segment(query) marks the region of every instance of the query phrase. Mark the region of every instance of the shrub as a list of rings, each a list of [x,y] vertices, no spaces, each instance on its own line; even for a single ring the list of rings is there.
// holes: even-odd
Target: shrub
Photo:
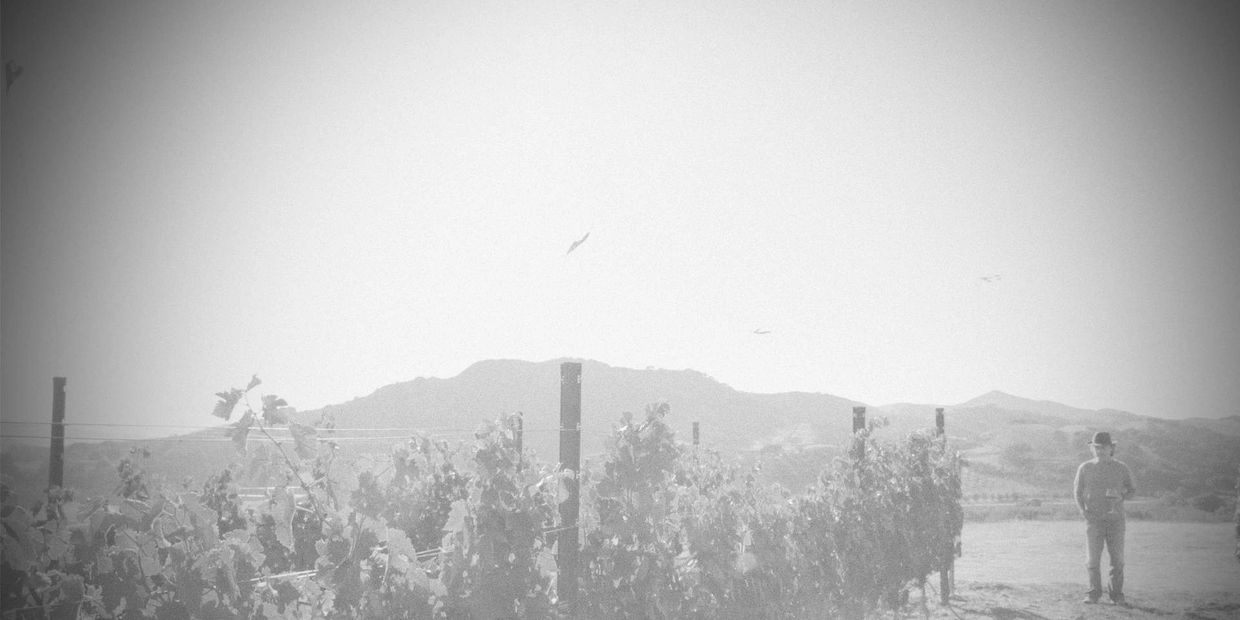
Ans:
[[[1194,497],[1190,501],[1191,505],[1199,510],[1209,513],[1215,512],[1225,504],[1224,500],[1218,496],[1212,493],[1208,493]]]

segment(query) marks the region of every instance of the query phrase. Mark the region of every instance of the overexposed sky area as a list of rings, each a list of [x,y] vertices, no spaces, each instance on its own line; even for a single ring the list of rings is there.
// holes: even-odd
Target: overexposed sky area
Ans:
[[[53,376],[69,377],[69,420],[210,425],[215,393],[260,374],[265,386],[302,410],[337,403],[418,376],[451,377],[479,359],[581,357],[626,367],[695,368],[743,391],[821,391],[878,405],[900,401],[950,405],[995,389],[1031,398],[1170,417],[1236,415],[1240,388],[1240,10],[1227,2],[372,2],[6,2],[3,6],[3,57],[22,69],[3,94],[1,404],[6,434],[31,431],[13,421],[49,419]],[[569,244],[589,231],[588,241],[566,256]]]

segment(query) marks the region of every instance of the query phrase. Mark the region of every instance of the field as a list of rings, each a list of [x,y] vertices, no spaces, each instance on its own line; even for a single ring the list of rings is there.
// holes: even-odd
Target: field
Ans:
[[[1124,609],[1109,604],[1087,605],[1081,603],[1087,588],[1084,566],[1084,527],[1081,521],[1015,521],[965,523],[961,556],[957,561],[956,592],[950,607],[940,607],[934,590],[928,590],[930,617],[937,619],[960,618],[991,618],[1033,620],[1137,618],[1182,619],[1213,619],[1240,618],[1240,563],[1234,558],[1234,526],[1224,523],[1179,523],[1129,520],[1126,541],[1126,592],[1132,608]],[[912,596],[912,617],[920,617],[918,594]],[[1108,565],[1103,559],[1104,579]],[[930,584],[938,586],[937,575]]]

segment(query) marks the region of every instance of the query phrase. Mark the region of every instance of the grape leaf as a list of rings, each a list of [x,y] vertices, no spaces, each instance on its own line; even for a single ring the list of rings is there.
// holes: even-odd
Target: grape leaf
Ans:
[[[140,521],[139,528],[142,531],[148,531],[157,517],[162,513],[167,501],[164,496],[160,496],[146,512]]]
[[[215,546],[219,538],[218,527],[218,513],[204,505],[193,495],[183,495],[184,505],[187,512],[196,537],[207,549]]]
[[[61,531],[49,533],[45,540],[47,547],[46,551],[48,559],[55,561],[65,559],[67,552],[71,550],[72,546],[66,538],[70,534],[66,529]]]
[[[136,558],[142,574],[148,577],[152,575],[159,574],[162,570],[162,566],[157,557],[157,542],[154,536],[148,533],[140,533],[128,528],[119,529],[116,539],[116,547]]]
[[[235,564],[236,556],[234,548],[228,545],[223,545],[215,548],[218,553],[218,559],[215,566],[219,571],[215,576],[217,577],[215,581],[217,587],[224,592],[230,595],[235,595],[238,591],[236,568]]]
[[[126,597],[126,594],[134,588],[133,584],[127,582],[124,578],[117,575],[113,572],[111,560],[107,559],[108,570],[94,580],[102,587],[102,602],[105,609],[110,612],[114,612]]]
[[[235,407],[244,393],[244,391],[234,388],[227,392],[219,392],[215,394],[221,399],[216,405],[212,413],[216,416],[224,420],[229,420]]]
[[[150,507],[144,502],[126,497],[117,507],[120,513],[136,523],[140,523],[145,516]]]
[[[254,421],[254,417],[253,412],[247,411],[245,415],[232,427],[228,430],[228,434],[240,452],[245,453],[246,441],[250,428]]]
[[[463,500],[457,500],[451,504],[451,508],[445,524],[442,529],[449,532],[459,531],[464,527],[465,519],[468,513],[467,503]]]
[[[62,577],[60,584],[61,595],[64,599],[71,602],[80,600],[85,595],[85,585],[83,579],[80,575],[67,574]],[[72,617],[76,618],[76,614]]]
[[[388,558],[389,565],[403,571],[409,571],[411,564],[416,558],[416,552],[410,540],[403,530],[388,527],[386,531]],[[411,571],[420,573],[421,572],[414,563]]]
[[[296,509],[292,495],[287,488],[281,487],[273,490],[273,499],[272,516],[275,522],[275,534],[278,542],[289,550],[293,550],[295,546],[295,540],[292,529],[292,522]]]
[[[47,616],[50,620],[77,620],[80,606],[80,596],[74,598],[65,593],[74,590],[67,590],[62,582],[61,589],[63,602],[52,605]],[[80,586],[80,577],[77,578]]]
[[[77,514],[77,518],[80,522],[88,519],[98,510],[106,505],[106,499],[101,497],[90,499],[83,503]]]
[[[556,486],[556,496],[555,503],[561,504],[569,500],[571,496],[571,491],[569,485],[571,481],[575,482],[574,477],[575,472],[572,470],[565,470],[557,472],[558,482]]]
[[[20,570],[25,570],[27,565],[34,566],[38,564],[39,558],[39,551],[45,546],[43,533],[34,524],[31,515],[23,509],[19,509],[12,512],[3,519],[4,528],[3,547],[8,562]]]
[[[295,448],[296,452],[301,458],[308,459],[314,457],[317,453],[316,429],[310,426],[301,424],[294,421],[289,423],[289,428],[295,442]]]

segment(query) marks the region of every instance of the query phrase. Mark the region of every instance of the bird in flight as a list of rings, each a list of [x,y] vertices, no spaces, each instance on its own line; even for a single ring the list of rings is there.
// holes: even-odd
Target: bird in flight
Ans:
[[[590,233],[588,231],[582,238],[573,242],[567,250],[566,255],[573,251],[584,242],[588,239]]]
[[[992,283],[996,282],[1001,279],[1001,274],[991,274],[993,275],[983,276],[978,279],[988,283]]]
[[[23,68],[15,62],[11,60],[5,62],[6,94],[12,85],[21,74],[23,72]]]
[[[769,330],[759,329],[755,329],[752,333],[760,335],[764,335],[769,334],[772,332]]]

